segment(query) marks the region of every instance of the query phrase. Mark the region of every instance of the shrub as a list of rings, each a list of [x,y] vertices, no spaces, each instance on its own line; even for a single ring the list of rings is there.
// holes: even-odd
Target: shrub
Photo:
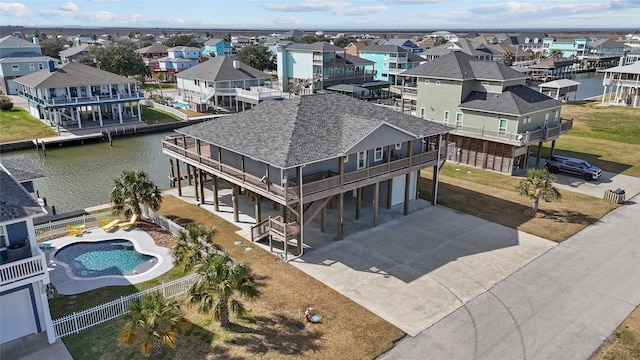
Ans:
[[[12,110],[13,106],[13,103],[11,102],[11,98],[10,98],[6,96],[0,96],[0,110],[4,111],[8,111]]]

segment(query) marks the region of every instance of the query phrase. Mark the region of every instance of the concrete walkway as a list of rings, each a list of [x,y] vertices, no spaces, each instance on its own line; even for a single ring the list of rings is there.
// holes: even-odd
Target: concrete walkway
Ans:
[[[640,200],[636,197],[551,250],[481,295],[477,297],[415,337],[406,339],[380,358],[384,360],[405,359],[587,359],[631,312],[640,304],[640,273],[638,265],[640,257]]]
[[[395,325],[410,335],[415,335],[478,295],[543,253],[554,247],[556,243],[444,207],[430,206],[422,210],[417,211],[377,227],[366,230],[308,253],[290,263]]]

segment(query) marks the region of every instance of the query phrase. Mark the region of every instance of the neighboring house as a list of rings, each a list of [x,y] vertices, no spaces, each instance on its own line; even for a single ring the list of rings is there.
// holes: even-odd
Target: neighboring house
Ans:
[[[376,75],[375,80],[388,82],[392,85],[399,85],[401,80],[398,75],[403,72],[419,65],[425,61],[421,56],[412,53],[397,45],[381,45],[371,44],[360,50],[360,57],[375,63]]]
[[[455,34],[448,31],[435,31],[430,34],[427,36],[436,39],[444,39],[450,42],[453,42],[458,41],[459,37]]]
[[[21,76],[33,73],[46,68],[48,61],[57,61],[57,59],[42,55],[40,46],[37,38],[33,38],[33,43],[11,35],[0,38],[0,93],[15,95],[18,93],[18,86],[14,80]]]
[[[455,51],[460,51],[472,56],[480,60],[494,60],[494,51],[483,44],[464,38],[460,38],[456,41],[454,41],[425,50],[421,55],[425,60],[433,60]]]
[[[624,37],[624,43],[625,45],[633,50],[637,50],[640,46],[640,31],[635,31],[635,32],[627,34]]]
[[[399,46],[411,53],[418,54],[422,53],[424,50],[424,48],[416,44],[413,40],[409,39],[405,39],[395,38],[393,39],[389,39],[385,41],[382,45],[394,45]]]
[[[254,199],[257,226],[252,229],[253,241],[268,237],[280,241],[294,241],[297,255],[302,253],[306,227],[317,226],[325,233],[325,211],[330,201],[338,212],[335,239],[343,239],[343,229],[351,224],[344,224],[344,202],[349,201],[372,204],[373,226],[377,225],[378,208],[404,204],[404,215],[409,213],[409,202],[417,197],[419,171],[432,166],[436,180],[440,160],[446,157],[443,137],[451,128],[342,95],[328,93],[296,97],[288,100],[262,102],[252,110],[176,130],[177,135],[168,137],[162,142],[163,153],[177,160],[174,164],[186,163],[213,180],[214,203],[218,204],[217,180],[223,180],[231,185],[234,220],[239,221],[238,198],[241,191]],[[280,220],[271,218],[262,219],[260,207],[262,198],[280,206],[281,212]],[[436,199],[437,179],[431,195]],[[356,218],[359,218],[360,205],[356,205]],[[279,223],[281,231],[272,231]]]
[[[603,84],[604,88],[602,99],[602,105],[617,105],[635,107],[640,107],[640,62],[637,61],[631,64],[618,66],[604,70]]]
[[[279,35],[278,38],[283,40],[287,40],[298,41],[302,39],[305,35],[306,34],[302,31],[293,29],[295,30],[290,30]]]
[[[132,121],[142,121],[140,101],[144,99],[144,94],[138,87],[138,83],[133,79],[115,74],[76,62],[68,63],[56,68],[54,63],[50,62],[48,68],[32,74],[21,77],[15,80],[19,85],[19,95],[28,100],[30,114],[38,119],[44,119],[52,125],[67,127],[99,126],[119,124],[123,124],[125,120]]]
[[[625,57],[624,64],[629,64],[634,63],[640,60],[640,50],[635,50],[637,51],[632,51],[627,53]]]
[[[204,47],[202,51],[202,56],[209,56],[207,57],[220,56],[231,55],[235,54],[235,50],[234,46],[230,43],[225,42],[223,39],[209,39],[204,43]]]
[[[619,64],[621,58],[625,56],[625,44],[609,39],[598,39],[589,42],[589,52],[583,59],[582,63],[589,68],[604,68],[613,66]]]
[[[184,101],[189,103],[189,107],[196,111],[205,111],[212,107],[217,108],[223,107],[237,111],[244,110],[246,106],[253,106],[266,99],[282,98],[282,93],[279,89],[265,88],[265,83],[271,76],[230,57],[226,56],[217,56],[177,74],[177,86]]]
[[[47,214],[39,203],[8,171],[4,166],[0,165],[0,242],[0,345],[25,336],[46,331],[48,343],[54,343],[56,338],[49,308],[47,290],[50,282],[46,257],[38,246],[33,222],[34,218]],[[30,179],[22,180],[28,184]]]
[[[495,34],[499,44],[500,43],[510,45],[516,48],[519,56],[521,52],[527,52],[532,54],[540,52],[544,52],[544,39],[554,39],[545,33],[531,32],[526,33],[514,34]]]
[[[555,38],[550,37],[543,39],[543,52],[546,57],[553,51],[556,50],[560,52],[562,58],[573,58],[581,60],[588,55],[590,51],[589,49],[590,39],[583,37],[572,39],[565,39],[561,40]]]
[[[513,169],[522,169],[526,167],[531,145],[538,145],[538,155],[543,142],[552,141],[552,152],[557,138],[572,128],[572,121],[560,119],[561,102],[553,99],[526,86],[527,76],[495,61],[482,61],[458,51],[428,62],[400,75],[406,78],[402,100],[406,103],[415,103],[416,115],[421,118],[455,127],[448,140],[456,142],[457,154],[451,159],[458,162],[485,169],[511,174]]]
[[[315,92],[337,84],[358,84],[371,82],[374,80],[375,66],[373,62],[347,54],[345,49],[333,45],[326,42],[317,42],[312,44],[298,43],[283,47],[277,47],[277,68],[280,90],[299,94]]]
[[[368,42],[362,41],[356,41],[348,44],[344,49],[345,49],[347,54],[355,56],[359,56],[359,51],[366,47],[368,44]]]
[[[94,36],[93,34],[80,34],[72,38],[73,46],[78,46],[84,44],[92,44],[97,42],[93,40]]]
[[[62,63],[67,63],[73,61],[77,61],[81,58],[87,55],[93,46],[94,45],[88,44],[81,44],[83,45],[74,46],[65,50],[59,52],[59,56]]]
[[[277,51],[278,47],[285,47],[293,45],[294,43],[293,41],[284,39],[285,40],[280,40],[276,38],[271,38],[263,44],[277,61]]]
[[[168,57],[168,51],[167,51],[169,47],[159,43],[156,43],[149,46],[142,48],[134,50],[142,59],[149,69],[152,74],[157,72],[161,72],[159,64],[159,59]]]
[[[202,49],[194,47],[182,46],[169,48],[167,50],[168,55],[169,56],[157,59],[158,63],[158,68],[154,71],[164,73],[164,81],[175,82],[176,80],[176,74],[182,71],[197,65],[198,64],[198,60],[202,55]]]

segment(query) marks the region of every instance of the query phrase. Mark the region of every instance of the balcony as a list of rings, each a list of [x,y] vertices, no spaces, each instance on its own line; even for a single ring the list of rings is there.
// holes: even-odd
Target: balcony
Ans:
[[[475,138],[503,143],[519,146],[524,146],[534,144],[540,142],[544,142],[556,140],[562,135],[567,133],[572,127],[573,119],[561,119],[560,125],[552,127],[534,130],[533,132],[518,133],[480,128],[457,125],[451,134],[462,136]],[[436,121],[437,122],[445,124],[444,122]]]
[[[0,292],[2,292],[41,280],[48,284],[49,280],[46,258],[45,255],[36,247],[35,255],[22,259],[5,263],[0,266]]]
[[[438,160],[438,149],[395,160],[390,160],[383,164],[377,165],[346,173],[342,175],[328,172],[321,176],[317,174],[308,174],[303,177],[303,185],[302,190],[305,204],[309,202],[392,178],[435,165],[440,160],[446,159],[449,147],[443,147]],[[210,156],[209,144],[203,143],[198,147],[195,139],[178,136],[168,136],[162,143],[163,153],[204,170],[229,182],[240,185],[255,193],[280,203],[284,202],[284,194],[287,193],[287,202],[291,204],[299,201],[300,195],[300,190],[297,183],[290,180],[286,187],[281,185],[269,182],[265,182],[259,177],[213,159]]]
[[[81,106],[88,106],[102,104],[136,101],[144,99],[144,92],[140,91],[133,91],[130,93],[124,92],[126,93],[107,94],[87,97],[65,97],[39,98],[24,91],[19,91],[19,95],[27,99],[47,107],[58,107]]]

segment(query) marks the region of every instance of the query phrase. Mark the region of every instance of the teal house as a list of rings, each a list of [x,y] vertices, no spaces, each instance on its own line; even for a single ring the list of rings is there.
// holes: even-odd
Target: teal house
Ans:
[[[393,85],[400,85],[402,80],[398,75],[403,72],[416,67],[427,60],[418,55],[413,53],[398,45],[384,45],[370,44],[359,51],[359,56],[367,60],[374,62],[377,70],[374,80],[382,81],[386,81]]]
[[[215,56],[231,55],[235,54],[235,49],[233,44],[225,42],[223,39],[219,39],[212,38],[204,43],[204,47],[202,51],[202,56],[214,57]]]

